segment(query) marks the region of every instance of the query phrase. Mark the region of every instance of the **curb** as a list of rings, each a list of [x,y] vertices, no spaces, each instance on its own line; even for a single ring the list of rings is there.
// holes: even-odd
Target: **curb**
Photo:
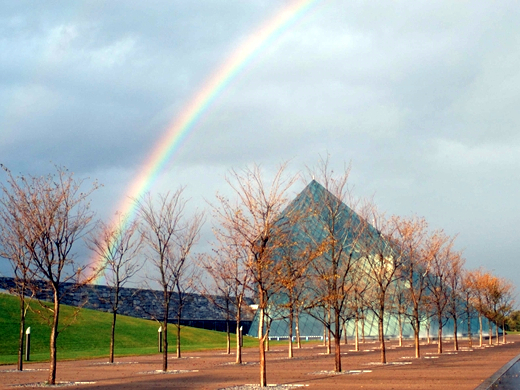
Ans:
[[[476,390],[490,390],[493,385],[496,382],[516,363],[520,360],[520,354],[516,356],[503,366],[490,377],[483,381],[479,386],[474,389]]]

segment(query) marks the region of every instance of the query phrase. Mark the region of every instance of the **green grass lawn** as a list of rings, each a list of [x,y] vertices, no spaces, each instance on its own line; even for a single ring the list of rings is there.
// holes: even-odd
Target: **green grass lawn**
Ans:
[[[59,334],[57,344],[59,360],[94,358],[108,356],[110,342],[111,314],[82,308],[74,321]],[[116,327],[115,348],[115,356],[154,354],[158,353],[157,342],[157,331],[159,326],[157,322],[118,315]],[[19,326],[19,301],[17,297],[4,294],[0,294],[0,364],[15,364],[17,360]],[[212,349],[225,349],[226,343],[226,333],[187,327],[183,327],[181,334],[181,347],[183,351],[190,351]],[[31,310],[27,313],[26,326],[31,326],[31,361],[45,361],[49,359],[49,350],[50,328],[45,321]],[[61,305],[60,322],[62,328],[73,315],[75,308]],[[176,337],[176,327],[171,323],[168,327],[170,352],[175,353]],[[257,346],[259,340],[244,336],[244,346]],[[37,302],[31,300],[31,306],[36,309],[40,308]],[[234,335],[231,336],[232,348],[235,345]]]

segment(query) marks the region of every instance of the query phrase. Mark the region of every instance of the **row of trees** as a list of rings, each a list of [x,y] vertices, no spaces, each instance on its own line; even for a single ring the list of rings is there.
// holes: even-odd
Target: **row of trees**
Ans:
[[[22,370],[23,340],[25,317],[28,306],[25,297],[39,285],[34,283],[35,279],[44,280],[52,295],[52,305],[42,304],[40,312],[51,328],[50,339],[50,355],[49,384],[55,384],[56,368],[56,345],[58,336],[62,328],[70,324],[71,318],[60,324],[60,303],[63,297],[62,284],[66,282],[78,282],[84,268],[78,265],[73,251],[76,241],[83,237],[93,216],[88,199],[90,194],[99,186],[95,183],[86,190],[83,181],[74,179],[73,175],[64,169],[58,168],[55,175],[35,177],[13,176],[9,170],[2,166],[7,175],[7,183],[1,185],[0,212],[0,255],[12,264],[17,293],[20,299],[20,331],[18,369]]]
[[[303,312],[321,322],[334,343],[335,371],[341,371],[341,337],[348,321],[355,321],[357,335],[358,324],[369,312],[377,319],[382,363],[386,363],[385,326],[390,314],[398,318],[401,340],[403,323],[408,322],[413,327],[416,357],[420,357],[419,336],[424,325],[428,329],[431,321],[437,321],[439,353],[442,353],[442,330],[449,319],[454,322],[454,348],[458,349],[456,323],[465,316],[471,336],[471,318],[476,317],[503,324],[513,304],[512,284],[481,270],[465,271],[462,253],[454,249],[454,239],[441,230],[431,230],[423,218],[386,217],[370,202],[354,202],[348,186],[348,167],[339,175],[330,170],[326,159],[310,174],[323,184],[312,184],[290,205],[286,193],[296,178],[284,175],[284,165],[280,168],[270,183],[265,182],[258,167],[241,171],[232,171],[227,180],[237,197],[233,201],[219,195],[214,211],[219,248],[216,252],[222,274],[208,265],[218,261],[213,257],[206,263],[218,285],[224,285],[233,290],[250,280],[256,295],[260,364],[260,385],[266,385],[265,345],[272,320],[288,321],[289,357],[293,356],[292,345],[293,320],[298,334],[298,315]],[[345,205],[355,206],[356,212]]]
[[[46,176],[15,176],[6,168],[2,166],[7,175],[6,183],[0,185],[0,257],[9,260],[12,266],[15,284],[14,291],[20,298],[20,332],[18,358],[18,369],[22,371],[25,316],[29,306],[26,296],[34,296],[43,288],[50,289],[52,296],[52,305],[41,302],[38,311],[51,327],[50,340],[50,363],[48,384],[56,384],[57,340],[60,332],[74,321],[74,317],[65,319],[60,318],[60,304],[65,294],[72,292],[64,289],[65,283],[72,282],[72,288],[80,288],[104,272],[106,284],[112,291],[107,299],[111,306],[113,315],[110,348],[110,362],[114,361],[114,343],[117,314],[120,304],[120,290],[143,266],[143,253],[151,274],[147,280],[159,287],[163,308],[162,313],[152,313],[155,319],[162,323],[163,347],[163,370],[167,370],[168,338],[169,315],[172,297],[177,298],[177,353],[180,358],[180,323],[186,288],[191,285],[194,275],[187,259],[198,238],[203,221],[203,212],[187,218],[185,214],[186,200],[182,197],[183,189],[159,197],[155,200],[148,195],[136,201],[138,218],[132,219],[121,215],[110,224],[100,222],[93,224],[94,212],[90,209],[89,196],[98,186],[96,182],[86,190],[85,183],[63,168],[57,167],[55,174]],[[84,239],[89,247],[103,260],[97,269],[82,265],[73,251],[80,239]]]
[[[163,371],[168,369],[168,323],[172,299],[176,299],[177,354],[180,358],[180,324],[186,291],[197,284],[200,293],[221,295],[228,318],[236,319],[237,348],[236,362],[241,364],[240,335],[239,327],[245,298],[252,294],[257,303],[260,368],[260,385],[265,386],[267,382],[265,351],[270,325],[275,319],[289,321],[289,356],[293,357],[292,340],[293,321],[299,342],[298,316],[303,312],[321,322],[328,333],[334,341],[335,371],[341,371],[341,336],[350,320],[355,322],[357,346],[358,324],[370,313],[377,319],[382,363],[386,363],[385,324],[390,314],[398,318],[401,340],[403,323],[410,323],[414,331],[416,357],[420,356],[419,335],[422,327],[437,319],[439,352],[442,352],[442,329],[448,319],[467,318],[469,335],[472,315],[504,325],[513,303],[511,284],[484,271],[464,271],[462,254],[454,249],[454,239],[440,230],[431,231],[423,218],[386,217],[372,202],[354,202],[348,183],[349,167],[337,174],[330,169],[327,160],[322,160],[317,169],[309,171],[321,184],[314,181],[290,204],[289,191],[298,177],[285,174],[285,164],[280,167],[270,182],[266,182],[258,165],[241,171],[232,170],[226,180],[235,195],[233,199],[217,194],[216,202],[212,204],[215,239],[213,252],[189,259],[204,220],[203,212],[187,215],[183,189],[154,198],[148,195],[136,201],[137,217],[120,216],[111,224],[98,223],[93,233],[89,234],[93,215],[88,202],[89,195],[98,187],[96,183],[83,192],[84,183],[62,168],[58,168],[55,175],[40,177],[15,177],[6,169],[8,180],[1,188],[0,211],[0,256],[11,260],[21,304],[19,370],[22,366],[25,297],[34,286],[31,281],[38,279],[46,281],[53,292],[53,306],[48,308],[52,311],[51,326],[49,383],[56,383],[56,342],[59,332],[59,308],[63,282],[74,281],[78,287],[102,272],[112,293],[109,299],[113,314],[110,361],[113,362],[115,328],[121,287],[144,266],[143,255],[148,265],[146,280],[160,289],[158,299],[163,305],[162,313],[154,316],[161,324],[163,335]],[[86,238],[88,245],[103,261],[103,269],[90,270],[87,279],[72,250],[73,246],[79,238]],[[458,344],[455,328],[455,349]]]

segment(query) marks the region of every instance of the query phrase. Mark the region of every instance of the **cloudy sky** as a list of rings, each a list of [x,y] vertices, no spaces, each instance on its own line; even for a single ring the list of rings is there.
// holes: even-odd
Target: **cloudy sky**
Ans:
[[[345,162],[353,165],[350,182],[357,197],[373,197],[377,205],[389,214],[425,216],[432,228],[444,228],[448,234],[458,234],[457,249],[463,249],[468,268],[483,266],[520,284],[519,250],[520,192],[520,7],[517,2],[371,1],[315,0],[309,9],[272,39],[246,65],[208,107],[161,172],[151,191],[157,193],[187,185],[193,208],[206,208],[216,191],[226,192],[225,173],[231,168],[240,168],[253,163],[262,164],[268,174],[287,159],[291,173],[316,165],[320,156],[330,155],[331,166],[340,171]],[[93,195],[93,206],[100,219],[113,215],[127,195],[129,185],[149,159],[161,137],[218,68],[259,29],[291,3],[283,0],[111,1],[36,2],[0,0],[0,161],[16,173],[37,174],[53,171],[53,163],[66,166],[80,177],[96,178],[105,186]],[[208,219],[203,241],[209,240],[211,223]]]

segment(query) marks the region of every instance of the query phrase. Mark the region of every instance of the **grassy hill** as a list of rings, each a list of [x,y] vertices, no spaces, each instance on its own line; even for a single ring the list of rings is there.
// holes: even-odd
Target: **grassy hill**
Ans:
[[[100,357],[108,356],[110,340],[111,314],[83,308],[71,322],[75,308],[61,305],[60,326],[61,332],[58,338],[57,344],[59,360]],[[116,329],[115,352],[116,356],[158,353],[157,348],[157,331],[159,326],[157,322],[118,315]],[[0,364],[11,364],[17,361],[19,322],[19,301],[17,297],[4,294],[0,294]],[[226,343],[226,337],[225,333],[194,328],[184,327],[181,334],[182,351],[190,351],[208,349],[225,349]],[[31,326],[31,361],[44,361],[49,359],[49,347],[50,329],[45,320],[30,309],[27,315],[26,326]],[[168,339],[171,353],[175,352],[176,335],[174,326],[170,324]],[[257,345],[258,340],[244,336],[244,346],[252,346]],[[42,310],[37,302],[31,300],[31,307],[35,310]],[[232,346],[236,345],[232,337]],[[66,326],[69,321],[71,326]]]

